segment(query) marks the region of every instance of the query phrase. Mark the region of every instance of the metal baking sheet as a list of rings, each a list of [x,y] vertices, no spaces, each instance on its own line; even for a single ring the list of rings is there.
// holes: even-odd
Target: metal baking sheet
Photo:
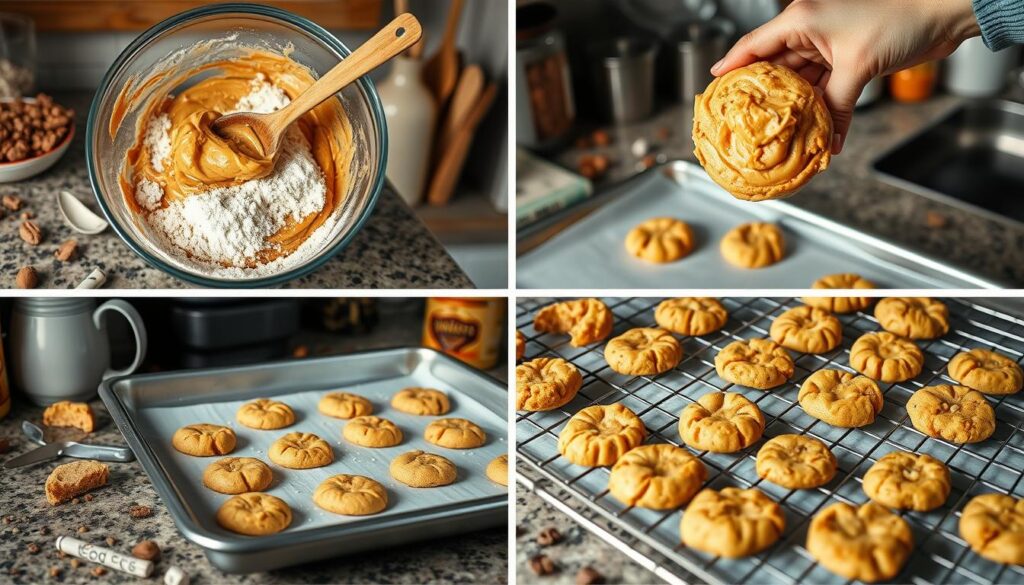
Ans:
[[[254,572],[506,523],[508,490],[486,478],[485,470],[490,461],[507,451],[507,391],[498,381],[434,350],[407,348],[252,366],[121,377],[102,383],[100,395],[184,536],[204,548],[212,564],[227,572]],[[218,457],[190,457],[171,447],[171,435],[183,425],[204,422],[222,424],[235,430],[239,444],[231,455],[255,457],[271,465],[275,478],[267,492],[285,500],[293,510],[293,524],[279,534],[247,538],[217,526],[215,512],[230,497],[202,487],[202,471]],[[482,427],[489,438],[483,447],[468,450],[446,449],[426,442],[422,435],[427,424],[438,417],[408,415],[390,407],[390,396],[407,386],[435,387],[447,393],[453,406],[446,416],[468,418]],[[375,414],[393,420],[404,432],[404,441],[396,447],[372,449],[350,444],[340,436],[345,421],[321,415],[316,406],[325,391],[350,391],[372,400]],[[340,473],[362,474],[381,482],[388,491],[388,507],[379,514],[362,517],[341,516],[322,510],[312,502],[313,491],[325,478]],[[415,489],[395,481],[389,474],[389,462],[399,454],[416,448],[447,456],[458,468],[458,480],[449,486]],[[270,462],[266,453],[274,440],[291,431],[313,432],[333,445],[335,462],[317,469],[289,470]],[[234,416],[241,404],[258,397],[269,397],[288,403],[296,412],[297,422],[288,428],[269,431],[250,429],[237,423]]]
[[[517,481],[661,578],[672,583],[776,583],[781,585],[848,583],[817,564],[804,547],[811,517],[836,501],[860,505],[868,500],[860,485],[866,470],[883,455],[896,449],[929,454],[948,465],[953,488],[944,506],[927,513],[898,511],[912,529],[916,547],[894,583],[1024,583],[1024,567],[994,563],[974,554],[958,534],[959,513],[972,496],[994,491],[1024,498],[1024,394],[988,397],[998,419],[992,437],[976,444],[959,445],[924,436],[911,425],[904,406],[912,393],[923,386],[951,382],[945,366],[955,353],[974,347],[991,348],[1020,362],[1024,361],[1024,319],[992,309],[986,301],[944,299],[950,310],[950,331],[940,339],[917,342],[926,356],[922,373],[911,381],[879,385],[886,402],[874,423],[853,430],[834,427],[807,415],[796,400],[800,386],[810,373],[825,368],[848,370],[849,348],[860,334],[881,329],[870,311],[838,316],[844,327],[841,347],[820,356],[790,352],[797,367],[793,378],[770,392],[735,386],[716,376],[713,356],[732,340],[767,336],[772,321],[785,310],[802,304],[795,298],[721,298],[730,315],[723,330],[703,337],[683,337],[684,358],[674,369],[656,377],[620,375],[609,369],[603,357],[604,342],[577,349],[568,344],[568,336],[537,332],[531,327],[535,312],[555,299],[519,298],[516,326],[527,337],[526,359],[556,355],[574,363],[583,376],[583,386],[572,402],[554,411],[516,413]],[[558,454],[557,436],[572,415],[588,405],[620,402],[636,412],[648,430],[647,442],[682,445],[677,432],[679,412],[702,395],[713,390],[740,392],[760,407],[767,422],[763,439],[735,454],[696,453],[708,467],[707,487],[758,487],[783,506],[787,524],[780,541],[762,553],[739,559],[723,559],[681,546],[678,531],[683,509],[657,511],[625,506],[607,492],[609,469],[573,466]],[[767,439],[787,432],[812,436],[826,443],[837,457],[838,469],[834,480],[816,489],[789,490],[759,479],[755,469],[756,453]],[[658,298],[605,298],[615,317],[614,336],[634,327],[652,326]]]
[[[827,274],[846,272],[858,273],[883,288],[1001,288],[1000,284],[850,228],[779,200],[755,203],[738,200],[713,183],[702,168],[687,161],[677,161],[656,172],[648,172],[599,197],[608,203],[517,259],[517,282],[520,288],[545,289],[656,289],[701,288],[788,289],[809,287],[813,281]],[[654,264],[639,260],[627,253],[623,243],[628,232],[639,223],[656,216],[673,216],[690,223],[698,242],[693,253],[678,262]],[[787,251],[783,260],[771,266],[754,270],[734,267],[722,260],[718,241],[733,227],[751,221],[777,223],[784,233]]]

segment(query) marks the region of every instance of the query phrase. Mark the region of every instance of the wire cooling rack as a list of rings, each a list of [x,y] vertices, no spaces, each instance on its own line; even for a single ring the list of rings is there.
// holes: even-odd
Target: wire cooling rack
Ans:
[[[946,363],[959,351],[976,347],[990,348],[1021,362],[1024,352],[1024,320],[972,302],[945,298],[950,310],[950,332],[938,340],[918,342],[925,355],[924,371],[911,382],[879,385],[886,402],[873,424],[857,429],[836,428],[807,415],[797,401],[799,387],[809,374],[825,367],[854,371],[848,366],[849,349],[860,334],[881,329],[870,312],[836,316],[843,322],[843,344],[828,354],[792,354],[797,369],[786,385],[766,392],[735,386],[718,377],[713,362],[715,354],[734,339],[767,337],[771,322],[784,311],[802,304],[798,299],[746,298],[720,299],[730,313],[724,329],[708,336],[681,338],[685,356],[675,369],[655,377],[620,375],[609,368],[603,356],[604,342],[580,349],[568,345],[568,336],[536,333],[531,324],[536,310],[558,299],[519,298],[516,324],[527,339],[525,359],[556,355],[574,363],[583,376],[583,386],[574,400],[558,410],[516,414],[517,477],[520,483],[665,580],[672,582],[747,583],[847,583],[815,562],[804,546],[809,522],[818,511],[835,502],[862,504],[869,500],[861,488],[862,476],[877,459],[895,449],[926,453],[944,462],[951,472],[952,490],[944,506],[928,513],[900,511],[914,533],[915,547],[896,582],[929,583],[987,583],[1024,582],[1024,567],[996,564],[973,553],[958,532],[959,513],[973,496],[994,491],[1024,498],[1024,396],[989,397],[998,418],[994,435],[979,444],[959,445],[925,436],[911,425],[904,406],[915,389],[939,383],[954,383],[946,374]],[[557,436],[571,415],[588,405],[622,402],[645,422],[649,443],[669,443],[684,447],[677,432],[678,414],[698,397],[715,390],[740,392],[759,406],[767,420],[763,439],[737,454],[697,453],[709,469],[706,487],[758,487],[784,506],[787,528],[777,544],[760,554],[740,559],[723,559],[685,548],[678,539],[681,510],[657,511],[625,506],[607,492],[609,469],[576,467],[557,454]],[[813,490],[789,490],[759,479],[755,470],[756,452],[767,439],[788,432],[822,439],[837,457],[838,469],[834,480]],[[661,299],[641,298],[603,298],[616,317],[613,337],[632,327],[655,326],[654,310]]]

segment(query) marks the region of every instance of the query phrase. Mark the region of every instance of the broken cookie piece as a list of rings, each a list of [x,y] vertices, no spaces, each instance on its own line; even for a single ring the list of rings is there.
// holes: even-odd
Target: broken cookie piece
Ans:
[[[47,479],[45,486],[46,496],[49,503],[54,506],[70,500],[77,496],[105,485],[109,477],[109,467],[96,461],[82,460],[61,465],[55,468]]]
[[[43,422],[45,426],[68,427],[76,427],[90,434],[95,428],[95,414],[89,405],[85,403],[65,401],[59,401],[46,408],[43,414]]]

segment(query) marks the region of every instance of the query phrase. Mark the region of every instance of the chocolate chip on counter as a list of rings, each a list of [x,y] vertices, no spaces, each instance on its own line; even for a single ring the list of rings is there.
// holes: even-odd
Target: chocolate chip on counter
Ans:
[[[97,577],[103,576],[107,573],[107,569],[101,566],[96,566],[91,570],[91,574]]]
[[[136,544],[133,548],[131,552],[134,557],[145,560],[153,561],[159,558],[161,554],[160,548],[154,541],[148,540],[143,540]]]
[[[587,566],[580,569],[577,574],[575,581],[577,585],[595,585],[604,583],[605,581],[604,577],[601,573],[589,566]]]
[[[550,527],[544,529],[538,533],[536,540],[540,546],[548,546],[556,544],[562,540],[562,535],[555,527]]]
[[[130,508],[129,513],[132,518],[139,519],[146,518],[152,515],[152,509],[147,506],[141,506],[137,505]]]
[[[105,540],[106,544],[111,547],[115,545],[118,541],[115,537],[109,536],[107,536]]]
[[[529,561],[529,567],[532,572],[539,576],[548,575],[555,572],[556,568],[552,560],[547,555],[539,555],[532,557]]]
[[[27,549],[28,553],[34,555],[39,553],[41,549],[40,548],[38,544],[34,543],[30,543],[27,545]]]

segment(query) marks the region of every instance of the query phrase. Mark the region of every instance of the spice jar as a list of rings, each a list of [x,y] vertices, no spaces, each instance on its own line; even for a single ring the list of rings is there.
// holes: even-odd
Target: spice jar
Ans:
[[[501,344],[506,302],[504,298],[430,298],[427,302],[423,331],[422,344],[429,348],[436,349],[480,369],[488,369],[496,365]]]
[[[895,72],[890,79],[890,89],[893,97],[896,101],[909,103],[923,101],[931,97],[936,83],[938,72],[937,64],[933,62],[928,62]]]
[[[516,8],[517,42],[516,56],[517,78],[522,81],[516,84],[517,142],[527,147],[542,147],[554,144],[567,135],[575,120],[575,107],[563,34],[553,26],[557,16],[557,10],[548,2],[535,2]]]

